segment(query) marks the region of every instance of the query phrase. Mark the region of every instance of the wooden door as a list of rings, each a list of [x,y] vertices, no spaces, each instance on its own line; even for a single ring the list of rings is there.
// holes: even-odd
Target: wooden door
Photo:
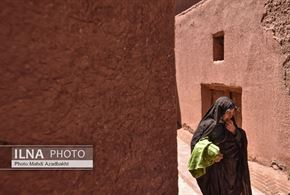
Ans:
[[[202,117],[206,113],[212,104],[214,104],[217,99],[222,96],[226,96],[232,99],[239,109],[237,110],[235,118],[238,126],[242,128],[242,114],[241,109],[242,107],[241,102],[242,104],[241,97],[241,88],[235,87],[229,87],[222,85],[214,85],[202,84],[201,86],[202,106]]]

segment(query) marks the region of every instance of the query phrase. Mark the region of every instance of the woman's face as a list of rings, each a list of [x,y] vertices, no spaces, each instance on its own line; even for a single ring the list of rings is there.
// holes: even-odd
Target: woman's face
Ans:
[[[234,108],[232,109],[227,110],[223,116],[223,120],[226,121],[230,120],[235,114],[235,109]]]

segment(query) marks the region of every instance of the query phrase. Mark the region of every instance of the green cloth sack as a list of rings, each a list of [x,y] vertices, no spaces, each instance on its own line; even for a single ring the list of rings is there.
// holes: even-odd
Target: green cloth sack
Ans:
[[[191,173],[193,177],[197,178],[205,174],[206,172],[206,168],[210,166],[215,163],[214,161],[219,154],[220,154],[220,150],[219,147],[208,140],[208,136],[198,141],[195,146],[191,154],[191,156],[188,163],[188,169],[190,173]]]

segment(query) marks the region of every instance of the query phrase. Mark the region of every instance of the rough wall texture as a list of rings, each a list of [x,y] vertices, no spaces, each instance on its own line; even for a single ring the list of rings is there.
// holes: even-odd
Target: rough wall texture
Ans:
[[[282,48],[282,52],[285,53],[290,53],[290,1],[288,0],[267,0],[265,3],[265,11],[262,17],[262,24],[266,30],[270,30],[274,33],[274,38],[278,41]]]
[[[262,20],[262,24],[265,30],[267,31],[271,31],[273,34],[273,38],[278,41],[281,47],[282,53],[285,54],[286,58],[282,65],[284,70],[284,84],[285,86],[288,90],[290,96],[290,0],[269,0],[265,2],[265,12],[263,15]]]
[[[126,1],[118,2],[110,0],[79,0],[57,1],[46,0],[40,1],[3,0],[0,4],[0,62],[0,141],[10,144],[94,144],[94,171],[1,171],[0,188],[2,194],[177,194],[176,97],[176,92],[174,60],[174,2],[169,0],[138,2]]]
[[[279,118],[280,126],[278,136],[278,143],[280,143],[282,147],[278,152],[281,154],[282,160],[286,161],[289,169],[290,167],[290,156],[289,158],[290,145],[289,141],[290,137],[289,126],[290,112],[290,100],[289,102],[290,96],[290,0],[269,0],[265,2],[265,8],[263,16],[261,21],[263,26],[266,31],[271,31],[275,40],[280,44],[281,50],[284,55],[284,61],[280,65],[282,69],[283,80],[284,90],[288,95],[288,101],[284,102],[284,107],[279,110],[278,113],[282,113]],[[282,101],[283,103],[283,96]]]
[[[285,68],[283,69],[286,57],[282,54],[289,51],[289,31],[288,27],[289,19],[289,1],[281,1],[281,6],[274,6],[278,1],[269,7],[264,8],[265,0],[249,0],[245,1],[231,0],[204,0],[195,6],[175,17],[176,21],[176,63],[178,94],[179,94],[182,122],[191,125],[194,130],[201,117],[201,83],[209,84],[218,83],[230,86],[242,86],[242,109],[243,127],[247,132],[249,143],[249,156],[253,159],[268,165],[274,160],[290,167],[290,156],[289,152],[290,140],[290,99],[289,92],[285,87]],[[213,45],[212,35],[224,30],[224,60],[213,62]],[[273,28],[281,41],[282,45],[277,44],[271,32],[264,31],[266,27]]]

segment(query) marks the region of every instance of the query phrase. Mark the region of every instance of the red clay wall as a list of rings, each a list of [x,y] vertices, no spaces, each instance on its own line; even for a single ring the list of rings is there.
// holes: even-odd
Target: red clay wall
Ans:
[[[247,133],[249,141],[249,153],[251,158],[268,165],[274,160],[290,167],[290,155],[289,151],[290,139],[290,106],[289,83],[287,89],[287,76],[285,80],[285,67],[284,63],[287,56],[284,51],[289,51],[289,44],[282,46],[273,39],[273,34],[265,29],[266,22],[261,23],[262,19],[269,21],[270,28],[277,24],[273,30],[278,34],[282,34],[281,40],[288,43],[289,31],[286,27],[289,22],[289,4],[287,9],[286,1],[274,1],[255,0],[240,1],[236,0],[204,0],[194,8],[176,16],[176,57],[178,94],[179,94],[182,122],[191,125],[194,129],[201,118],[201,83],[209,84],[218,83],[230,86],[242,87],[242,124]],[[213,45],[212,35],[224,30],[224,61],[213,62]]]
[[[265,10],[261,21],[263,26],[264,30],[272,32],[273,37],[279,45],[282,52],[284,54],[283,63],[280,64],[279,72],[282,73],[282,80],[280,75],[280,81],[284,87],[282,89],[284,96],[280,96],[277,100],[277,104],[275,116],[279,122],[279,126],[277,130],[277,142],[281,149],[277,149],[273,152],[280,156],[281,160],[286,162],[289,170],[290,168],[290,110],[290,47],[290,17],[290,1],[276,0],[278,1],[267,0],[265,4]]]
[[[138,2],[126,1],[118,2],[109,0],[101,1],[92,0],[84,1],[75,0],[63,1],[17,1],[3,0],[0,4],[0,54],[1,58],[0,77],[0,141],[10,144],[94,144],[94,171],[1,171],[0,184],[1,194],[147,194],[177,194],[177,173],[176,114],[176,90],[174,58],[174,2],[169,0]]]

